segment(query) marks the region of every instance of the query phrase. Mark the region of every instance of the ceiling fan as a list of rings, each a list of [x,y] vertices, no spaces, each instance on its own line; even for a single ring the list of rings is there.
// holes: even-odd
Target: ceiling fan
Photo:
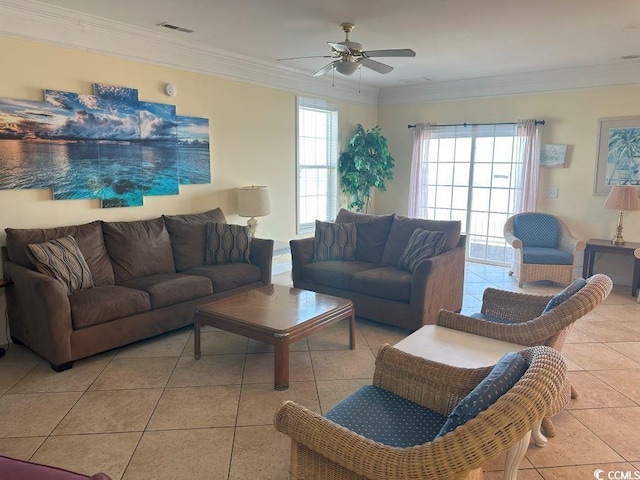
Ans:
[[[350,23],[342,23],[340,26],[345,34],[346,38],[342,43],[327,42],[332,49],[331,55],[280,58],[275,61],[293,60],[311,58],[329,58],[334,60],[315,73],[314,76],[320,76],[325,74],[334,69],[339,73],[343,75],[351,75],[357,71],[361,66],[371,69],[382,74],[386,74],[392,71],[393,67],[372,59],[372,57],[415,57],[416,53],[411,49],[396,49],[374,50],[363,51],[361,43],[350,41],[349,35],[356,25]]]

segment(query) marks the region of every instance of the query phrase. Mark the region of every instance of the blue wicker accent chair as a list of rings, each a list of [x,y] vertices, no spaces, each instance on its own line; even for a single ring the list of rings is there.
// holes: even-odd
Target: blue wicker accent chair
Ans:
[[[515,250],[513,264],[510,274],[514,275],[518,282],[518,286],[522,287],[524,282],[547,280],[569,285],[576,276],[576,265],[579,253],[585,249],[585,243],[574,237],[564,223],[555,216],[541,213],[526,212],[514,215],[508,219],[504,227],[504,238]]]
[[[277,410],[274,420],[275,429],[292,438],[290,478],[300,480],[421,480],[426,479],[481,480],[483,464],[507,451],[503,480],[516,480],[518,467],[527,450],[532,430],[536,430],[566,383],[566,365],[560,353],[548,346],[537,346],[506,354],[495,366],[472,369],[460,368],[417,357],[385,345],[378,352],[373,383],[346,398],[323,416],[288,400]]]

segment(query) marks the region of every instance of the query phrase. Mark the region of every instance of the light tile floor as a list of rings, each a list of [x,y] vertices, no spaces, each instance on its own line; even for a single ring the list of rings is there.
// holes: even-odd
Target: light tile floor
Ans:
[[[283,400],[291,399],[321,413],[361,386],[370,383],[374,366],[374,356],[381,344],[399,342],[408,332],[358,319],[357,350],[349,351],[346,324],[327,328],[291,347],[291,388],[283,392],[273,391],[273,359],[268,346],[211,328],[202,333],[202,360],[194,362],[192,329],[185,329],[76,362],[71,370],[55,374],[46,362],[22,347],[11,345],[6,356],[0,360],[0,454],[50,464],[89,474],[102,470],[115,480],[286,479],[289,459],[289,440],[272,427],[272,415]],[[594,469],[630,471],[640,467],[640,305],[631,296],[629,287],[616,287],[605,303],[576,323],[564,352],[570,369],[570,377],[580,394],[554,421],[558,435],[543,449],[531,445],[520,467],[520,480],[593,478]],[[518,291],[517,285],[504,268],[467,263],[463,312],[468,313],[479,310],[483,290],[488,286]],[[546,294],[558,291],[560,287],[546,282],[525,285],[524,292]],[[487,480],[501,479],[502,457],[485,466]],[[290,284],[289,273],[275,277],[274,282]]]

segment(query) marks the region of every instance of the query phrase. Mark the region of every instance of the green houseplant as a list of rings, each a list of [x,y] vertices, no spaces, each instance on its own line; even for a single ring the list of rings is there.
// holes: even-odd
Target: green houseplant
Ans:
[[[358,124],[355,131],[346,148],[339,158],[339,168],[341,175],[342,192],[351,196],[352,200],[347,208],[355,208],[359,212],[370,212],[371,189],[376,188],[381,191],[386,191],[385,181],[393,178],[394,159],[389,151],[387,139],[380,133],[379,125],[369,130],[365,130],[362,125]]]

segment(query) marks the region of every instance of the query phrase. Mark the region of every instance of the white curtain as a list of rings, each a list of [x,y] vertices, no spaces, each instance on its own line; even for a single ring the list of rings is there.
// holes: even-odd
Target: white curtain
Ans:
[[[429,148],[429,141],[431,137],[431,124],[419,123],[414,127],[411,173],[409,190],[408,213],[409,217],[419,217],[421,207],[426,208],[427,182],[426,176],[427,170],[424,166],[427,160]]]
[[[518,120],[516,138],[516,159],[520,165],[518,177],[518,194],[516,200],[515,213],[535,211],[538,186],[540,161],[541,141],[543,125],[532,119]]]

